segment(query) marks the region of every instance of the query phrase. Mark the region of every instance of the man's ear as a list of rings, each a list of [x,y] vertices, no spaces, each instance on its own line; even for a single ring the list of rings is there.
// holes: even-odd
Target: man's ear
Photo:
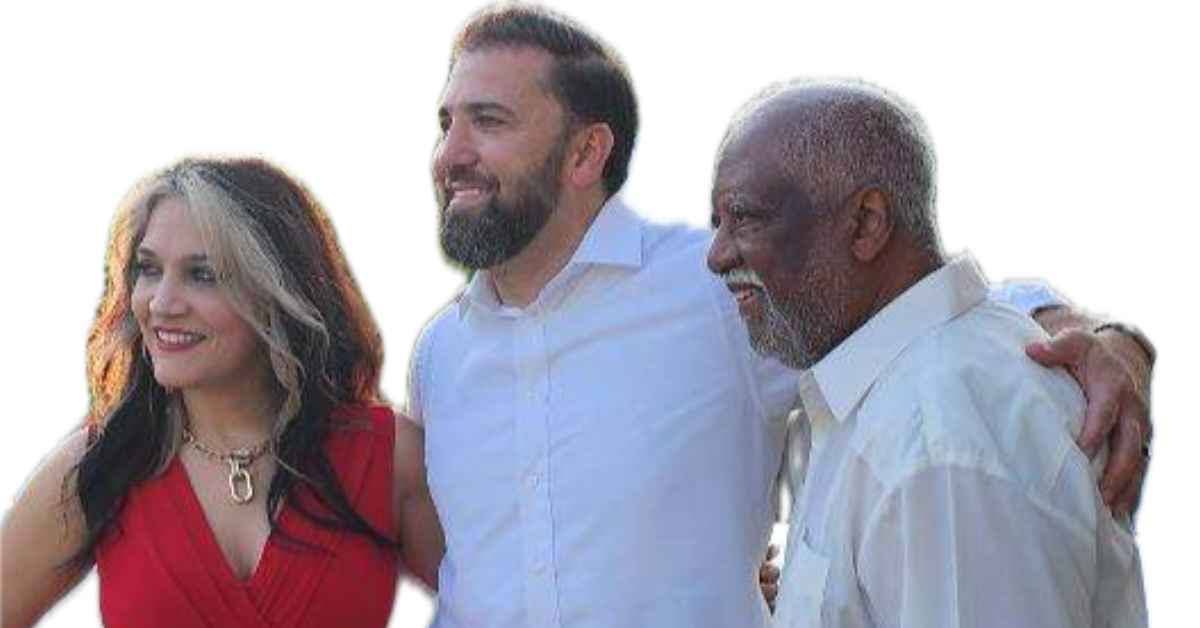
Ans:
[[[851,201],[850,215],[853,225],[851,244],[851,252],[859,262],[870,262],[879,256],[889,241],[895,226],[894,207],[888,194],[879,188],[870,187],[856,193]]]
[[[585,189],[602,180],[605,167],[613,149],[614,135],[606,123],[592,123],[584,126],[576,131],[572,139],[566,163],[567,170],[566,175],[568,183],[580,189]]]

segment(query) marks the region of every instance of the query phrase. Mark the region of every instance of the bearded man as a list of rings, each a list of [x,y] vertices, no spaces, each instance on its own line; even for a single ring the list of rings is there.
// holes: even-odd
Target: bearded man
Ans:
[[[447,256],[474,271],[463,293],[427,325],[412,356],[409,413],[424,425],[429,485],[444,529],[447,551],[440,570],[436,627],[714,628],[763,626],[770,614],[759,589],[759,569],[775,512],[775,481],[782,463],[786,420],[795,403],[795,374],[776,361],[753,355],[734,303],[702,263],[711,236],[707,231],[655,225],[639,217],[617,196],[627,175],[637,129],[636,101],[627,71],[608,47],[576,24],[542,9],[509,3],[474,16],[457,37],[439,112],[442,134],[432,164],[442,212],[441,241]]]
[[[1087,457],[1074,444],[1084,416],[1084,396],[1065,371],[1047,370],[1028,358],[1023,347],[1046,337],[1042,329],[1025,314],[988,298],[988,285],[973,260],[944,255],[935,225],[935,156],[923,124],[912,108],[885,90],[860,82],[813,81],[788,85],[753,101],[731,127],[718,158],[712,217],[717,231],[707,261],[737,297],[755,348],[799,371],[799,388],[808,430],[807,466],[793,469],[794,503],[776,625],[782,628],[1146,626],[1146,609],[1137,549],[1126,519],[1114,516],[1102,498]]]

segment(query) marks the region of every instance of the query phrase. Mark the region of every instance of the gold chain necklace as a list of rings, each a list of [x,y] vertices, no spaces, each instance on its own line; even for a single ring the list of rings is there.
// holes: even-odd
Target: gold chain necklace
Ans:
[[[249,504],[253,500],[255,493],[253,476],[250,468],[256,459],[271,449],[273,441],[269,439],[252,449],[237,449],[224,453],[219,453],[193,435],[189,427],[184,427],[182,440],[211,461],[226,463],[229,468],[228,483],[231,497],[234,503],[241,505]]]

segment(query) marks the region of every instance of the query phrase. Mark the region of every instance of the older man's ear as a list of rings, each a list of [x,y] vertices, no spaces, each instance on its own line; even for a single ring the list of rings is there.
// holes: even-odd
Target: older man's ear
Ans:
[[[876,188],[869,188],[856,193],[850,200],[849,217],[852,230],[851,252],[859,262],[867,263],[875,260],[888,244],[894,228],[893,207],[886,193]]]

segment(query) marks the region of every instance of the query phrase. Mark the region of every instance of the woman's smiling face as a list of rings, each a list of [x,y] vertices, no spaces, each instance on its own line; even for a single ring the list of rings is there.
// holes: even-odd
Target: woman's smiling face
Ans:
[[[155,379],[164,387],[174,389],[205,389],[244,385],[248,380],[271,376],[266,346],[232,305],[210,261],[199,229],[187,204],[179,198],[166,198],[151,210],[144,238],[137,247],[135,263],[136,276],[131,297],[131,305],[153,365]]]

